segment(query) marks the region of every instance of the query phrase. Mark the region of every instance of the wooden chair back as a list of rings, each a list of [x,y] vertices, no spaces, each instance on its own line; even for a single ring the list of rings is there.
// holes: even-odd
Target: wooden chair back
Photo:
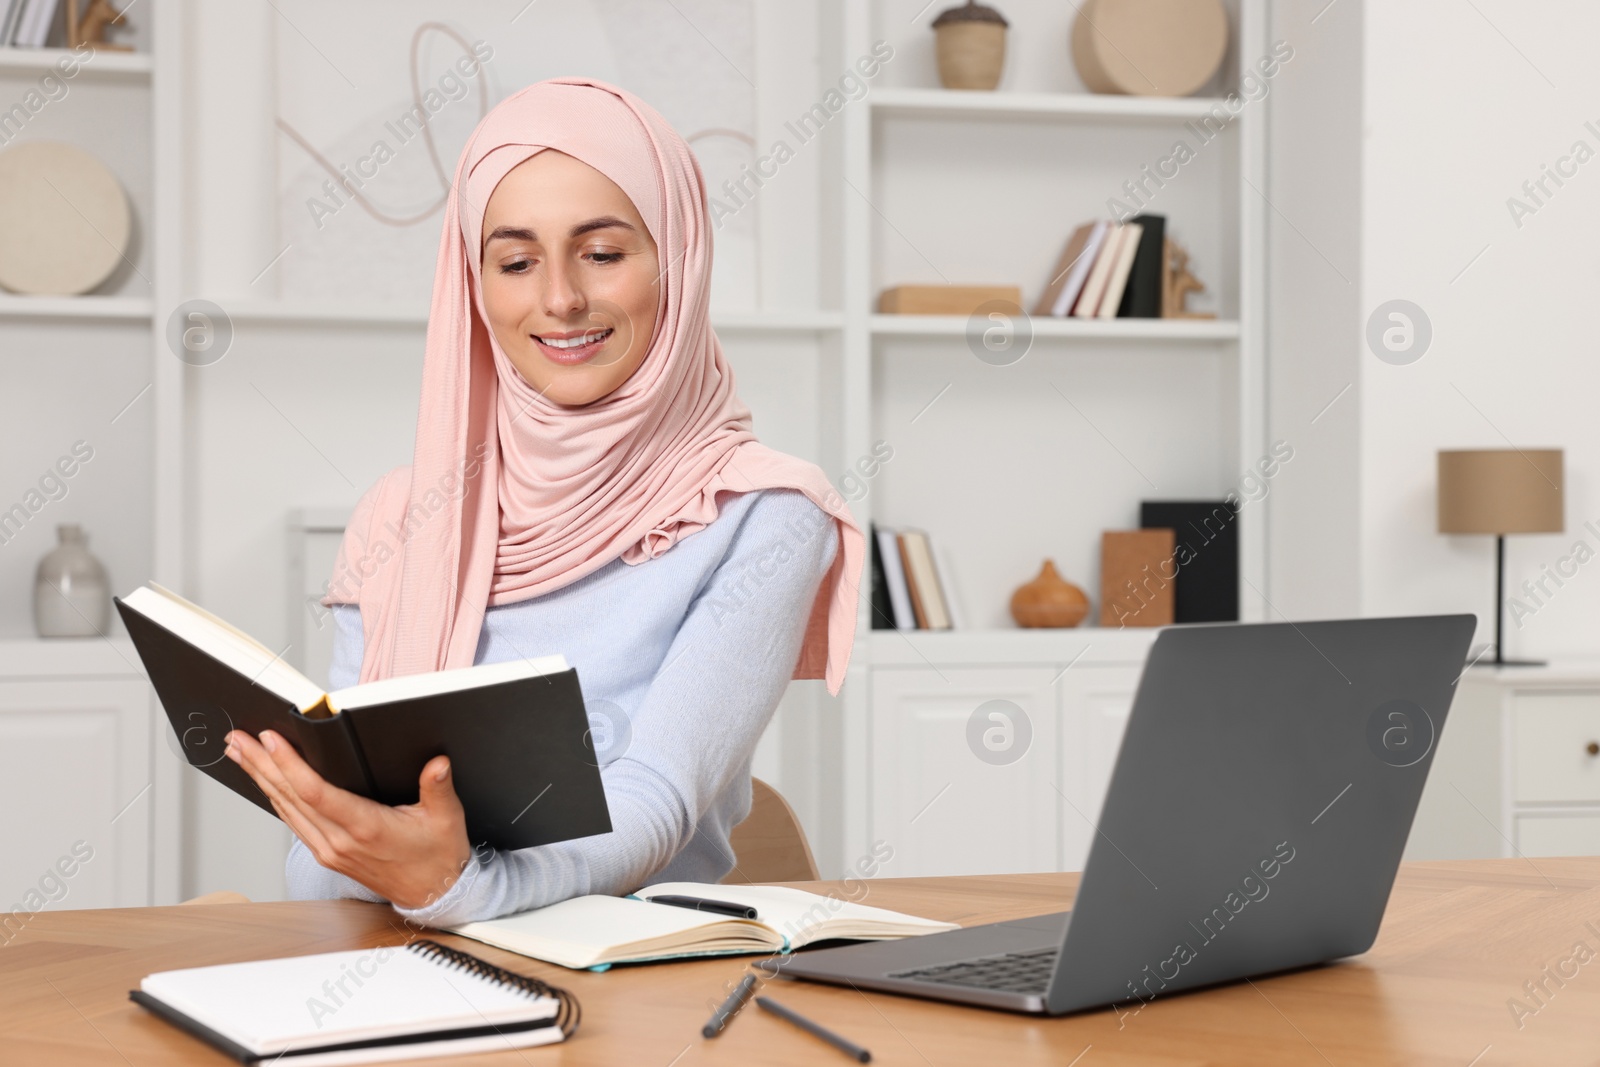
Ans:
[[[191,904],[201,905],[218,904],[252,903],[248,897],[235,891],[219,890],[179,902],[186,905]]]
[[[747,884],[771,882],[819,880],[820,875],[804,831],[792,807],[774,788],[757,778],[752,778],[752,805],[748,817],[733,829],[729,838],[735,854],[735,868],[721,881],[725,884]]]

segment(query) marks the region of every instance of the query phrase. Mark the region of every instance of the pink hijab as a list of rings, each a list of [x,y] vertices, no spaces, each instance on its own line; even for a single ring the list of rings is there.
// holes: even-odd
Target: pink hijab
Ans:
[[[708,316],[712,247],[703,176],[686,143],[654,109],[626,90],[593,79],[566,76],[538,82],[505,99],[484,118],[463,151],[445,211],[427,335],[413,463],[390,471],[362,496],[351,515],[323,604],[359,603],[365,640],[360,682],[472,665],[486,606],[515,603],[568,585],[620,556],[629,565],[645,563],[718,518],[720,494],[788,486],[804,492],[839,530],[840,548],[815,597],[793,678],[825,678],[830,694],[838,694],[852,648],[865,546],[862,530],[818,466],[760,444]],[[638,368],[616,391],[584,407],[569,407],[547,400],[519,375],[487,328],[480,287],[480,246],[484,204],[507,172],[546,147],[569,154],[608,176],[629,196],[658,246],[662,293],[651,347]]]

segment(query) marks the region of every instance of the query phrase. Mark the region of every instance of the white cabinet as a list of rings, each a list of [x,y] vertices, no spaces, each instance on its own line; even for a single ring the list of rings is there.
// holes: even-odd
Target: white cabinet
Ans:
[[[868,754],[859,771],[864,781],[845,795],[861,798],[860,806],[846,812],[846,824],[861,828],[851,846],[864,852],[873,842],[887,843],[894,851],[883,872],[890,877],[1081,870],[1130,712],[1144,657],[1154,632],[1089,630],[1057,632],[875,634],[863,739]]]
[[[0,916],[12,931],[28,912],[46,909],[134,906],[151,903],[152,848],[157,794],[153,751],[155,712],[149,686],[131,665],[121,665],[121,654],[137,664],[130,644],[80,649],[95,668],[68,674],[61,648],[38,642],[7,642],[0,649],[0,752],[4,752],[6,773],[0,776],[0,810],[6,811],[4,848],[0,850],[0,908],[12,917]]]
[[[949,667],[926,670],[889,668],[872,672],[871,764],[875,778],[870,811],[872,839],[885,841],[895,850],[883,873],[893,877],[1057,870],[1060,857],[1059,708],[1048,668]]]
[[[1058,686],[1064,723],[1062,764],[1067,804],[1063,814],[1061,870],[1081,870],[1087,857],[1131,709],[1141,670],[1140,666],[1076,666],[1062,674]]]
[[[1512,794],[1519,804],[1556,804],[1571,803],[1600,805],[1600,690],[1551,692],[1514,690],[1507,711],[1510,721],[1512,750]]]
[[[846,823],[865,828],[850,844],[860,853],[879,840],[895,849],[884,873],[899,876],[1080,870],[1087,856],[1153,633],[1088,630],[1062,633],[875,634],[863,740],[868,754],[847,791]],[[1470,669],[1462,679],[1442,734],[1404,857],[1408,860],[1600,854],[1600,663],[1516,669]],[[1014,760],[983,745],[1017,745],[1022,718],[1028,724],[1025,751]]]
[[[1471,669],[1462,680],[1444,729],[1405,858],[1415,859],[1572,855],[1600,855],[1600,664],[1558,663],[1542,667]]]

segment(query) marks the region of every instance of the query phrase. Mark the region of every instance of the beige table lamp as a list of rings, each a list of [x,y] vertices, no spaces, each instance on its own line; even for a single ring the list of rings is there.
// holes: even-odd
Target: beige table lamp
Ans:
[[[1505,535],[1523,533],[1558,533],[1564,530],[1564,474],[1563,451],[1559,449],[1443,450],[1438,453],[1438,531],[1442,534],[1493,534],[1497,540],[1494,666],[1538,665],[1539,661],[1505,660],[1503,643]]]

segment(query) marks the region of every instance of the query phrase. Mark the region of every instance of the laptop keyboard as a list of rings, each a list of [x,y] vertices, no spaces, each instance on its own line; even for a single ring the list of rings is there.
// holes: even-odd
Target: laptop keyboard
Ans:
[[[973,987],[1009,992],[1043,994],[1054,971],[1059,950],[1058,946],[1029,951],[977,958],[894,973],[888,977]]]

